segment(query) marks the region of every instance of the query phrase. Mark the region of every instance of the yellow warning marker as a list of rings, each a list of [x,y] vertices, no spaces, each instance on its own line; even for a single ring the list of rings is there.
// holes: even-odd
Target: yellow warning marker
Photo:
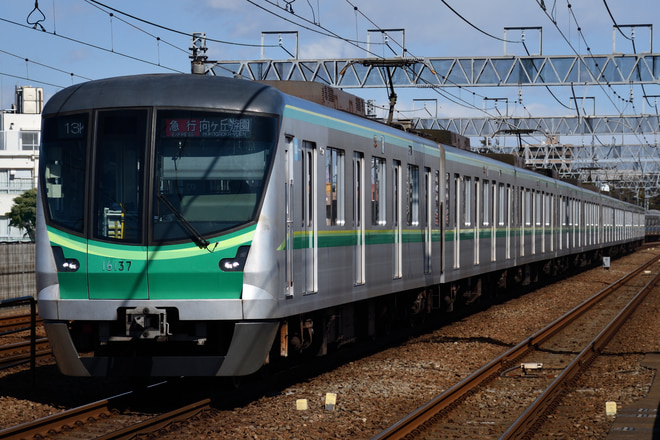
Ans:
[[[617,406],[616,402],[612,401],[608,401],[607,403],[606,401],[606,415],[609,416],[613,416],[617,414]]]
[[[326,393],[325,404],[325,409],[329,411],[334,411],[336,403],[336,397],[337,397],[336,393]]]
[[[308,409],[308,404],[307,399],[297,399],[296,402],[296,409],[299,411],[304,411]]]

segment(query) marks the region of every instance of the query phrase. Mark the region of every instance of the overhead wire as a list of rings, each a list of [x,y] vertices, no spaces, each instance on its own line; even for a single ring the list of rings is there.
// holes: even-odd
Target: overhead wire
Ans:
[[[0,49],[0,53],[3,53],[10,56],[23,60],[27,63],[32,63],[52,70],[70,75],[72,77],[76,76],[83,79],[87,80],[91,80],[91,78],[86,77],[79,75],[51,66],[30,59],[25,57],[20,56],[4,50]]]
[[[107,9],[135,20],[157,28],[165,30],[173,33],[190,37],[190,32],[185,32],[150,21],[125,12],[107,5],[96,0],[83,0],[89,3],[94,3]],[[264,46],[259,44],[243,43],[234,42],[225,40],[221,40],[207,37],[205,40],[221,44],[246,47],[254,47],[259,48]],[[275,45],[265,47],[278,47]]]
[[[481,33],[491,38],[504,42],[516,43],[520,43],[520,41],[511,41],[491,35],[491,34],[481,29],[465,18],[453,8],[444,0],[441,0],[443,4],[462,20],[475,29]]]
[[[69,41],[102,51],[118,55],[128,59],[158,67],[178,73],[184,73],[177,69],[169,67],[140,58],[120,52],[111,50],[91,43],[57,33],[46,31],[39,31],[42,33]],[[0,21],[21,27],[32,30],[32,28],[26,25],[4,18],[0,17]]]

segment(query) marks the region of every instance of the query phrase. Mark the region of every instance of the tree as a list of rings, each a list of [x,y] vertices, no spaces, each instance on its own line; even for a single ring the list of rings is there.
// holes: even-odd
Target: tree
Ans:
[[[10,220],[9,225],[23,229],[25,229],[27,235],[31,241],[35,241],[36,215],[36,203],[37,189],[32,189],[25,192],[21,195],[13,199],[14,203],[10,211],[5,214]]]

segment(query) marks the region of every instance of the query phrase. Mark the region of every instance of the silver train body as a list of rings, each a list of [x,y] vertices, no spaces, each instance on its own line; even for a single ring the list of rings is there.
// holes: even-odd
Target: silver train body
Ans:
[[[392,319],[423,316],[437,309],[451,310],[476,300],[488,289],[503,289],[634,247],[644,239],[644,212],[632,205],[537,173],[432,141],[370,120],[305,101],[260,84],[226,78],[184,75],[149,75],[94,81],[66,89],[50,99],[45,108],[37,240],[38,306],[61,371],[70,375],[205,375],[238,376],[254,373],[266,362],[305,352],[318,354],[361,337],[372,337]],[[276,122],[262,174],[243,176],[253,187],[254,210],[226,229],[202,229],[211,216],[236,216],[236,205],[195,210],[180,197],[182,218],[162,215],[167,173],[177,172],[177,187],[196,200],[216,200],[207,185],[203,196],[196,193],[201,178],[214,181],[213,188],[223,188],[233,172],[212,164],[207,152],[185,162],[187,152],[180,142],[174,153],[159,153],[173,138],[160,128],[161,114],[185,110],[270,117]],[[118,236],[99,232],[101,198],[106,191],[96,190],[101,172],[103,117],[135,109],[145,113],[144,160],[124,169],[143,171],[137,185],[146,188],[136,200],[139,234]],[[61,118],[83,114],[90,131],[80,135],[81,151],[87,151],[79,190],[59,188],[57,174],[63,155],[47,153],[49,148],[56,149]],[[82,196],[80,226],[56,210],[60,205]],[[183,231],[169,241],[158,233],[169,220]],[[122,277],[129,262],[134,275],[127,284]],[[225,168],[244,167],[244,162],[233,157]],[[230,189],[217,189],[217,200],[224,200]],[[122,219],[133,213],[121,202]],[[191,130],[186,140],[202,143]],[[144,264],[135,257],[137,251],[145,253]],[[169,123],[183,118],[167,116]]]

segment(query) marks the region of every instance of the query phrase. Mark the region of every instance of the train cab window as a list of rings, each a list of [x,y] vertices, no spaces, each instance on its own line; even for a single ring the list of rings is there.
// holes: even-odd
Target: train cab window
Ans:
[[[99,112],[96,133],[96,161],[93,196],[94,200],[94,237],[109,240],[120,240],[131,243],[140,243],[142,235],[142,203],[144,183],[144,156],[147,145],[148,127],[146,110],[116,110]]]
[[[326,156],[326,225],[331,226],[340,226],[345,224],[345,168],[344,161],[345,155],[344,151],[333,148],[328,148]]]
[[[43,124],[42,142],[43,146],[40,162],[40,174],[44,177],[42,191],[46,201],[46,216],[48,221],[73,231],[81,233],[84,229],[84,199],[82,189],[85,185],[85,175],[84,171],[86,166],[89,118],[89,114],[84,113],[44,119]]]
[[[384,158],[372,157],[371,170],[371,200],[372,222],[373,225],[386,225],[386,208],[387,204],[386,189],[386,162]]]
[[[205,111],[176,110],[162,110],[157,113],[154,167],[153,200],[153,240],[159,242],[191,239],[200,241],[194,237],[220,233],[254,220],[257,216],[265,181],[273,154],[277,130],[277,121],[276,117]]]
[[[407,226],[417,226],[419,223],[419,170],[418,166],[408,164],[408,168],[407,183],[408,184],[407,193],[408,198],[407,203]]]

